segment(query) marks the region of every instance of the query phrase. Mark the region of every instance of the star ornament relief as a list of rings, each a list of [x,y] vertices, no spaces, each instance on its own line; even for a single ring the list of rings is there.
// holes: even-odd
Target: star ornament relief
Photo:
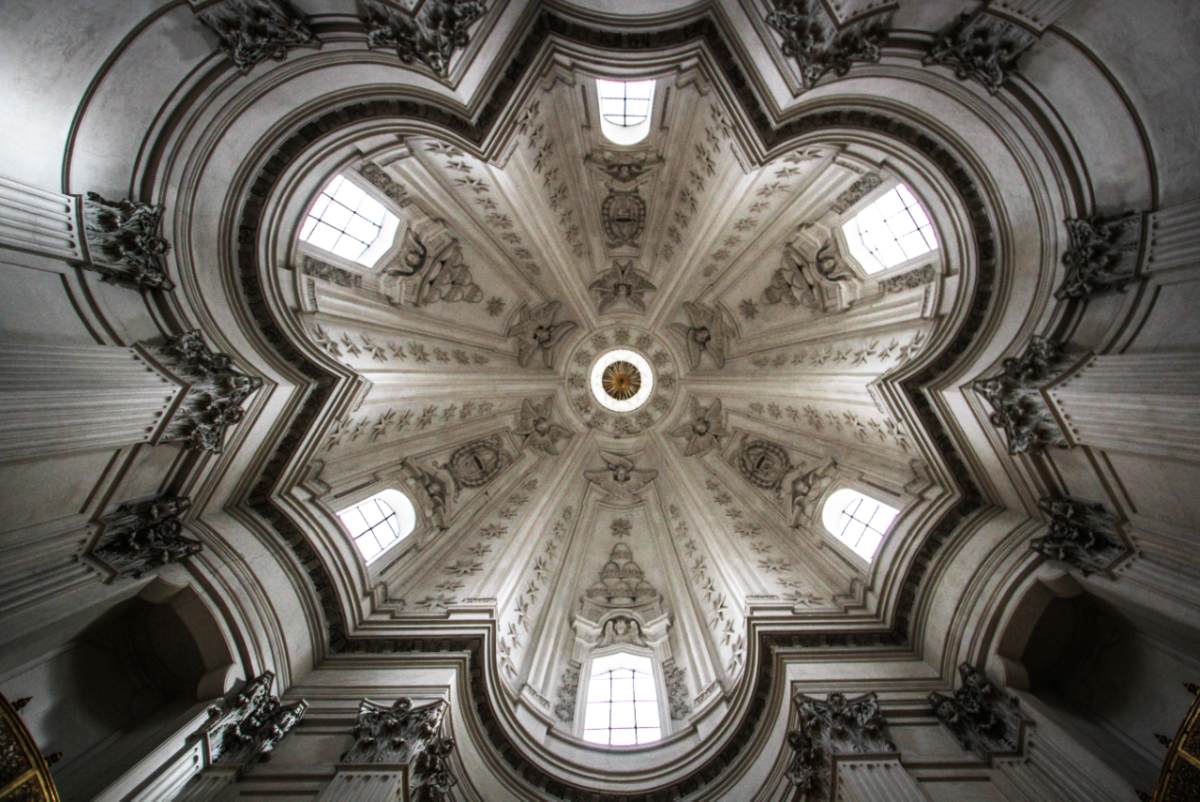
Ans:
[[[553,368],[553,350],[562,339],[578,326],[574,321],[554,322],[561,304],[557,301],[549,301],[531,309],[527,306],[520,309],[516,320],[510,327],[506,335],[516,341],[518,365],[527,367],[536,353],[541,352],[544,367]]]
[[[569,429],[551,421],[553,398],[549,396],[539,403],[526,399],[522,404],[515,433],[522,437],[523,444],[542,453],[550,455],[559,455],[557,444],[559,440],[572,438],[573,434]]]
[[[728,434],[724,421],[724,416],[721,401],[717,398],[706,408],[701,406],[697,398],[691,397],[688,422],[672,431],[672,436],[686,438],[684,456],[702,455],[720,445],[720,438]]]
[[[641,312],[645,312],[644,295],[657,289],[643,272],[634,268],[631,259],[623,263],[614,262],[613,267],[603,273],[589,285],[589,290],[597,302],[598,312],[603,313],[620,300]]]
[[[704,354],[709,356],[717,368],[722,368],[725,364],[728,342],[732,335],[731,327],[720,307],[710,307],[697,302],[685,302],[683,306],[689,320],[689,325],[673,323],[671,328],[683,338],[687,350],[689,365],[692,369],[699,368]]]

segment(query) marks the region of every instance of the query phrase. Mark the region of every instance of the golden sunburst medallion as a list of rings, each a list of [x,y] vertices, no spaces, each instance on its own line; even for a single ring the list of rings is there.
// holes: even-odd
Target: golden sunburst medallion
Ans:
[[[631,398],[637,393],[641,386],[641,375],[637,368],[631,363],[624,361],[616,361],[609,365],[602,374],[602,385],[606,393],[614,399],[621,401]]]

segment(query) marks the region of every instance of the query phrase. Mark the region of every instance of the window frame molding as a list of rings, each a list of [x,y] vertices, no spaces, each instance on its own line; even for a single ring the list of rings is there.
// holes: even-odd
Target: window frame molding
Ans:
[[[879,563],[887,542],[891,539],[901,521],[910,500],[899,494],[849,476],[842,475],[832,482],[819,499],[815,508],[812,521],[814,528],[818,530],[821,544],[831,549],[841,558],[864,575],[869,574]],[[844,489],[852,490],[878,502],[895,508],[897,513],[890,527],[884,532],[879,544],[870,560],[865,559],[846,543],[828,530],[824,524],[824,515],[825,507],[833,494]],[[888,497],[881,498],[881,494]]]
[[[573,737],[583,741],[587,707],[587,699],[592,677],[592,667],[595,659],[621,653],[649,657],[656,691],[656,701],[660,726],[660,739],[643,744],[621,745],[616,746],[585,742],[591,748],[606,750],[626,750],[655,747],[666,740],[672,733],[670,709],[659,650],[651,646],[643,646],[627,643],[620,643],[607,646],[590,648],[580,663],[580,683],[577,693],[575,715],[572,730]]]
[[[830,226],[839,253],[862,283],[878,283],[895,275],[899,275],[931,262],[938,272],[944,272],[943,264],[944,240],[931,208],[919,191],[913,188],[912,182],[906,181],[885,169],[876,169],[876,173],[880,175],[881,183],[839,216],[835,214]],[[870,274],[854,255],[843,227],[875,201],[899,185],[905,185],[924,210],[930,222],[938,247],[918,256],[907,259],[895,265]]]
[[[425,513],[419,501],[407,486],[405,475],[401,469],[397,468],[370,474],[370,480],[348,478],[338,484],[354,488],[341,494],[331,487],[317,499],[328,509],[341,538],[349,547],[366,573],[369,583],[376,582],[401,559],[420,553],[437,533],[426,521]],[[368,564],[337,514],[389,489],[398,491],[407,497],[417,513],[413,531],[388,547]]]
[[[643,150],[649,147],[649,140],[654,130],[656,112],[663,101],[661,99],[664,93],[659,91],[660,78],[655,76],[606,76],[593,74],[589,90],[591,106],[595,113],[595,127],[599,135],[601,147],[607,149],[618,149]],[[649,82],[653,84],[646,122],[646,133],[635,142],[626,144],[613,141],[605,132],[605,122],[601,104],[600,81],[627,83]],[[610,124],[618,128],[617,124]]]
[[[365,179],[354,169],[347,167],[341,171],[331,174],[318,187],[304,207],[297,223],[293,240],[298,254],[303,254],[367,277],[381,275],[384,268],[402,249],[404,233],[409,224],[401,209],[384,193]],[[378,258],[373,266],[368,266],[310,243],[300,238],[300,233],[313,208],[328,185],[338,176],[350,182],[384,207],[386,211],[398,220],[392,243]]]
[[[421,514],[420,507],[404,489],[392,483],[387,483],[373,491],[364,494],[355,501],[345,502],[333,511],[343,534],[348,535],[351,545],[366,569],[370,572],[372,567],[384,561],[395,549],[411,539],[417,533],[421,523]],[[414,511],[414,521],[412,530],[384,548],[369,562],[357,544],[357,538],[341,518],[341,514],[376,498],[392,492],[398,493],[408,500]],[[401,512],[389,504],[398,519]]]

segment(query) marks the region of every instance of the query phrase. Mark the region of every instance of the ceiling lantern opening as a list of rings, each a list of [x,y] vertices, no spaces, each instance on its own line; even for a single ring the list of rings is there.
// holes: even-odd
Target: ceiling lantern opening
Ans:
[[[650,364],[640,353],[627,349],[612,349],[601,356],[593,365],[590,377],[591,390],[596,401],[610,411],[623,413],[637,410],[650,398],[654,385],[654,376]]]
[[[597,91],[602,132],[605,138],[616,145],[634,145],[644,140],[649,133],[655,82],[651,80],[641,81],[612,81],[597,79]]]

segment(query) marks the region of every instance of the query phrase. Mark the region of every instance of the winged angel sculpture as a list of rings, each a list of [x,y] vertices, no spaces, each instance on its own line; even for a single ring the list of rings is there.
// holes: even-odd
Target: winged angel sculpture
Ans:
[[[687,351],[689,364],[692,369],[699,368],[703,354],[708,354],[717,368],[722,368],[725,363],[728,345],[734,331],[733,326],[727,319],[727,314],[719,305],[710,307],[698,302],[684,302],[683,306],[689,320],[689,324],[675,323],[670,328],[683,337]]]
[[[507,336],[516,340],[518,365],[527,367],[535,354],[541,352],[543,364],[547,368],[553,368],[553,349],[566,335],[578,326],[574,321],[554,322],[561,304],[557,301],[549,301],[531,309],[526,305],[520,309],[516,320],[508,329]]]
[[[616,501],[634,501],[639,493],[657,477],[657,470],[645,470],[637,469],[633,460],[628,457],[608,452],[599,451],[606,468],[598,470],[589,470],[584,472],[585,477]]]

